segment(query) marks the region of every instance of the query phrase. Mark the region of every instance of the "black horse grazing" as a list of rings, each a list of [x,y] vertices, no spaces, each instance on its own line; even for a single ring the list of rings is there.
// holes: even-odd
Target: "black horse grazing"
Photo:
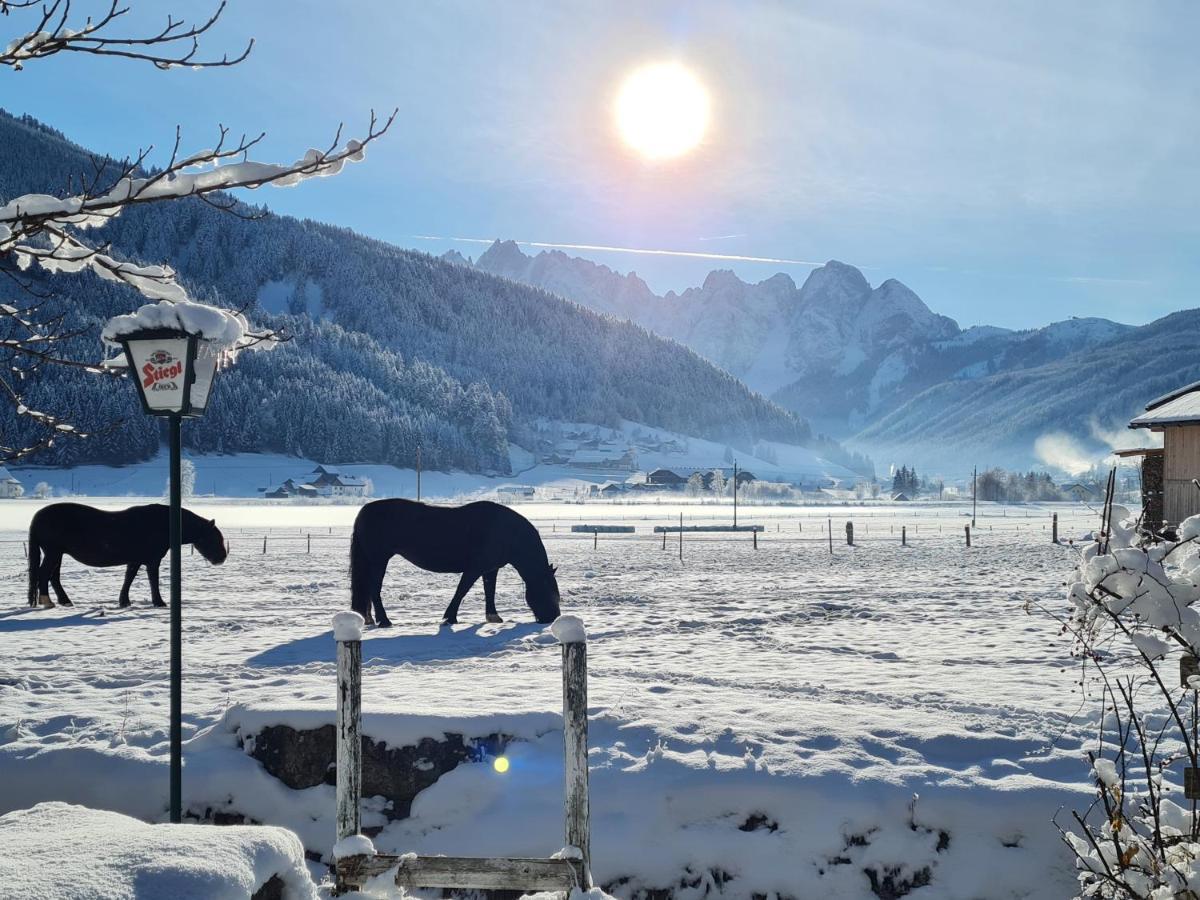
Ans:
[[[169,549],[169,507],[162,504],[143,505],[112,512],[74,503],[55,503],[40,509],[32,519],[29,536],[29,606],[52,606],[48,584],[52,584],[60,604],[67,606],[73,605],[62,586],[60,576],[62,559],[65,554],[88,566],[101,567],[126,565],[126,575],[120,595],[120,607],[130,606],[129,589],[140,567],[146,566],[154,606],[165,606],[159,590],[159,565]],[[220,565],[226,559],[227,549],[222,535],[215,523],[184,509],[182,513],[182,543],[194,545],[209,562]]]
[[[461,600],[481,576],[484,583],[487,622],[503,621],[495,609],[495,587],[499,568],[512,564],[526,584],[526,601],[539,623],[549,623],[559,616],[559,588],[538,531],[526,518],[504,506],[483,500],[458,507],[439,507],[402,499],[389,499],[366,503],[356,517],[351,546],[351,574],[352,608],[370,622],[372,604],[379,626],[390,626],[380,594],[388,562],[397,554],[424,570],[443,573],[462,573],[459,584],[444,614],[443,625],[455,624]]]

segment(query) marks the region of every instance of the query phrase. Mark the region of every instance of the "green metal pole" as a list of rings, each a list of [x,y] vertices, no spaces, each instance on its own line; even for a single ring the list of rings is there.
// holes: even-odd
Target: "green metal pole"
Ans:
[[[182,761],[181,686],[182,673],[181,656],[182,645],[181,626],[181,416],[174,415],[169,418],[170,446],[170,502],[169,523],[171,596],[170,601],[170,817],[172,823],[180,823],[182,818],[181,789]]]

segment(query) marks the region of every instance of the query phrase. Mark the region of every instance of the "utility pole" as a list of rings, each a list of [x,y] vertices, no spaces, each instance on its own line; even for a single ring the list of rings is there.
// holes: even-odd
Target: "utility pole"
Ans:
[[[416,450],[416,499],[419,503],[421,499],[421,468],[422,464],[421,457],[421,448],[419,444]]]
[[[973,501],[972,516],[972,527],[974,527],[976,523],[977,491],[977,465],[973,470],[973,476],[972,497]]]

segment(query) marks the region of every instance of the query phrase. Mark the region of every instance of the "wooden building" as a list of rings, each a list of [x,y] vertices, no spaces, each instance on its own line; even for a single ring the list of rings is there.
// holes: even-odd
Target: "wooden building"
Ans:
[[[1121,456],[1140,456],[1142,460],[1142,490],[1145,522],[1153,528],[1161,522],[1169,526],[1177,525],[1189,516],[1200,514],[1200,391],[1199,381],[1156,399],[1147,405],[1144,413],[1130,421],[1129,428],[1146,429],[1163,435],[1163,447],[1121,452]]]

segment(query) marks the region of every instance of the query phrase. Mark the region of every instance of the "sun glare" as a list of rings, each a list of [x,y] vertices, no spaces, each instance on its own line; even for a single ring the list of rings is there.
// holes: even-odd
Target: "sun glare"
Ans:
[[[690,71],[677,63],[661,63],[646,66],[631,73],[622,84],[617,95],[615,107],[616,122],[622,138],[626,144],[647,159],[656,160],[678,157],[698,145],[708,128],[710,105],[707,90]]]

